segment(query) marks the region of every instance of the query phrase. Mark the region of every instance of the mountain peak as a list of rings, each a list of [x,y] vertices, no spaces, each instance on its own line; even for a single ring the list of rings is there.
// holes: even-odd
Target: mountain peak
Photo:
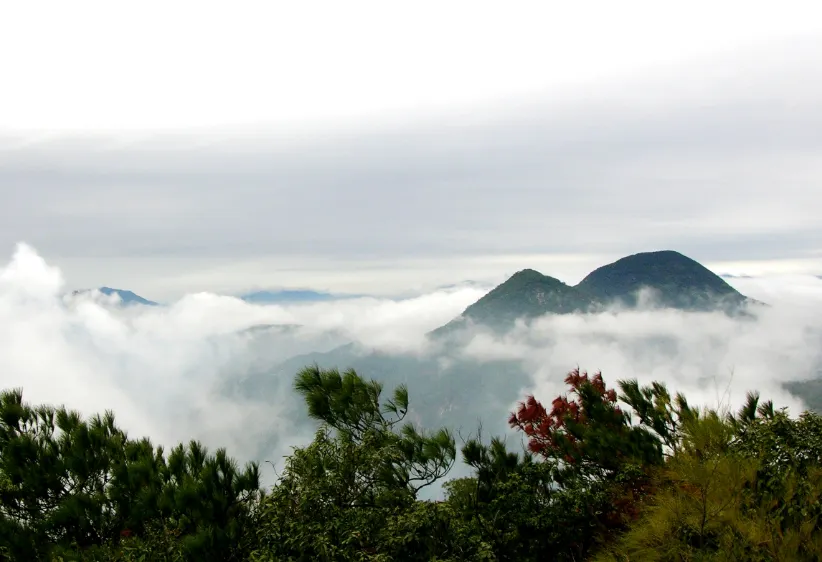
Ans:
[[[511,276],[506,282],[509,282],[515,280],[538,279],[548,277],[537,271],[533,269],[526,268],[522,270],[518,271]]]
[[[114,295],[118,297],[123,305],[129,305],[138,304],[148,306],[157,306],[158,303],[146,299],[138,295],[131,291],[106,287],[101,287],[96,290],[102,294],[108,296]],[[92,292],[92,291],[87,289],[85,290],[77,290],[71,293],[75,295]]]
[[[531,269],[520,270],[465,310],[462,315],[446,325],[430,333],[434,337],[449,333],[470,321],[496,330],[509,328],[517,318],[529,319],[548,314],[566,314],[601,310],[604,305],[617,304],[634,307],[639,304],[638,296],[642,288],[652,289],[659,306],[684,310],[724,310],[729,313],[739,313],[741,305],[757,302],[742,295],[721,278],[691,258],[671,249],[633,254],[601,267],[592,272],[576,286],[569,286],[559,280]]]
[[[543,274],[532,269],[522,269],[466,309],[461,316],[441,328],[434,331],[431,335],[440,335],[460,326],[467,320],[495,329],[509,328],[518,318],[530,319],[550,313],[563,314],[588,311],[595,303],[590,297],[557,279]]]
[[[593,271],[578,284],[577,288],[604,302],[619,302],[631,306],[636,306],[638,291],[643,288],[652,289],[662,306],[690,310],[705,310],[730,305],[737,306],[747,299],[721,278],[693,259],[672,250],[639,253],[627,256]]]

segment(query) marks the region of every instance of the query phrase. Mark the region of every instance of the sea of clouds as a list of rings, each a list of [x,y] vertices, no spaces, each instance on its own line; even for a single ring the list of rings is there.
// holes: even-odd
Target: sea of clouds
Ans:
[[[33,248],[21,243],[7,264],[0,269],[0,389],[21,387],[29,403],[63,404],[86,415],[113,409],[120,425],[135,437],[146,435],[167,446],[197,438],[212,448],[224,446],[240,460],[272,461],[278,467],[292,447],[306,444],[315,432],[311,425],[296,420],[303,406],[291,388],[293,373],[272,377],[277,399],[262,401],[223,391],[226,386],[301,353],[328,351],[345,342],[396,355],[442,353],[429,347],[425,333],[448,322],[489,290],[479,286],[458,286],[403,300],[367,298],[294,305],[252,305],[232,297],[203,293],[189,295],[165,307],[118,306],[116,299],[94,292],[70,295],[60,270],[48,264]],[[757,311],[755,317],[733,319],[719,313],[687,313],[669,310],[610,311],[594,315],[547,316],[528,325],[520,324],[503,337],[476,332],[464,347],[447,350],[452,361],[463,357],[483,361],[510,359],[521,361],[531,378],[528,386],[511,388],[510,406],[530,392],[547,402],[564,390],[562,379],[575,366],[592,371],[601,370],[609,384],[625,378],[663,381],[699,405],[738,407],[749,390],[757,390],[777,404],[798,412],[804,404],[782,388],[782,382],[812,378],[818,371],[822,346],[822,280],[809,275],[731,280],[740,291],[772,305]]]

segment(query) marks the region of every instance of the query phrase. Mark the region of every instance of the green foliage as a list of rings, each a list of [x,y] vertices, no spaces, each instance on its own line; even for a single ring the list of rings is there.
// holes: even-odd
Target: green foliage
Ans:
[[[742,428],[739,437],[733,444],[732,449],[735,454],[743,458],[756,460],[757,474],[749,493],[756,505],[766,506],[778,533],[782,535],[812,522],[816,525],[822,515],[822,504],[819,500],[822,490],[822,416],[812,413],[806,413],[794,420],[783,411],[756,418]]]
[[[568,393],[552,400],[550,409],[529,396],[508,421],[526,435],[527,450],[512,452],[500,438],[467,440],[460,453],[473,475],[445,482],[446,501],[420,501],[418,491],[444,479],[456,460],[456,445],[449,431],[423,432],[407,422],[408,392],[402,384],[386,400],[381,385],[354,372],[321,369],[315,365],[299,371],[294,384],[319,427],[312,442],[288,456],[283,473],[268,494],[259,489],[259,469],[254,463],[241,470],[222,448],[211,454],[198,442],[178,445],[166,454],[146,439],[132,440],[116,426],[112,412],[85,420],[67,409],[25,405],[19,389],[0,394],[0,560],[119,562],[211,560],[261,561],[580,561],[814,561],[822,558],[822,416],[806,413],[795,419],[752,392],[740,411],[730,414],[696,408],[658,382],[642,387],[635,380],[619,381],[620,393],[608,388],[601,376],[572,371],[567,378]]]
[[[712,414],[705,417],[688,420],[684,425],[680,451],[671,458],[658,476],[660,489],[655,495],[652,506],[647,509],[640,524],[634,526],[618,544],[616,551],[632,560],[637,559],[671,560],[690,559],[698,555],[714,554],[734,540],[731,524],[741,508],[743,484],[750,473],[750,467],[725,454],[734,433],[720,416]]]
[[[297,374],[295,387],[305,398],[310,415],[322,423],[313,443],[304,449],[297,449],[289,459],[279,483],[264,503],[258,534],[260,547],[255,555],[260,559],[324,560],[392,560],[401,551],[412,550],[418,558],[402,558],[426,560],[449,556],[452,518],[442,516],[441,509],[416,502],[417,491],[444,477],[455,462],[456,450],[453,438],[444,430],[430,434],[419,431],[410,424],[402,424],[408,410],[408,395],[405,386],[397,387],[392,398],[381,403],[381,386],[373,381],[365,381],[353,371],[323,370],[314,365]],[[409,532],[426,524],[427,539]],[[420,513],[428,513],[435,516],[426,520]]]
[[[659,438],[644,425],[631,426],[629,414],[623,411],[617,402],[617,393],[612,389],[608,389],[600,373],[590,376],[577,368],[569,373],[565,380],[572,398],[561,396],[553,400],[550,411],[531,395],[510,417],[509,422],[511,426],[522,431],[527,436],[529,450],[541,456],[561,470],[557,477],[582,477],[596,480],[613,479],[627,465],[653,466],[662,463],[662,449]]]
[[[146,537],[150,526],[161,520],[178,535],[182,551],[199,560],[228,560],[237,558],[235,545],[239,543],[249,512],[247,503],[255,499],[259,489],[259,471],[254,463],[241,472],[221,448],[212,456],[197,442],[178,446],[166,457],[147,440],[133,441],[116,426],[111,411],[84,421],[77,412],[45,406],[32,407],[23,402],[21,390],[0,393],[0,539],[15,559],[44,560],[56,552],[75,552],[90,556],[101,547],[118,544],[122,536]]]
[[[635,379],[618,381],[622,393],[620,397],[631,409],[634,414],[638,417],[640,424],[654,432],[670,452],[676,453],[679,449],[680,432],[684,423],[694,418],[695,413],[688,404],[684,395],[678,393],[673,399],[665,385],[657,382],[645,387],[640,387]]]
[[[724,417],[713,411],[693,415],[680,427],[681,447],[659,474],[659,490],[640,521],[597,559],[604,560],[719,560],[808,561],[822,559],[822,534],[819,529],[820,501],[822,494],[822,468],[819,463],[822,440],[822,423],[814,413],[791,419],[783,412],[774,412],[771,403],[758,404],[758,396],[751,394],[746,405],[735,415]]]
[[[420,432],[409,423],[401,425],[408,411],[408,390],[403,384],[396,388],[392,399],[380,404],[381,385],[375,381],[365,381],[351,369],[342,375],[336,369],[324,370],[315,365],[302,370],[297,376],[295,388],[306,400],[310,416],[322,422],[326,427],[334,429],[339,438],[361,447],[366,446],[381,452],[376,468],[378,474],[375,481],[392,489],[405,490],[414,495],[421,489],[441,479],[452,468],[456,455],[454,439],[445,428],[433,433]]]
[[[496,560],[577,560],[594,547],[603,528],[601,516],[611,499],[606,486],[581,479],[564,479],[562,489],[557,485],[556,468],[548,463],[535,461],[527,452],[523,457],[509,453],[499,439],[493,439],[490,445],[483,445],[476,441],[468,441],[462,451],[467,463],[476,469],[476,477],[452,481],[447,487],[447,501],[453,508],[489,546]]]
[[[490,544],[498,560],[579,560],[587,557],[638,517],[638,508],[649,492],[649,472],[663,463],[660,439],[646,426],[631,426],[629,415],[618,406],[616,392],[607,388],[600,374],[590,377],[576,369],[566,377],[570,395],[557,397],[549,410],[533,397],[528,397],[511,416],[509,424],[525,433],[529,449],[522,457],[508,451],[502,441],[494,438],[488,446],[474,440],[467,442],[462,451],[465,462],[475,469],[475,478],[454,483],[448,488],[449,500]]]

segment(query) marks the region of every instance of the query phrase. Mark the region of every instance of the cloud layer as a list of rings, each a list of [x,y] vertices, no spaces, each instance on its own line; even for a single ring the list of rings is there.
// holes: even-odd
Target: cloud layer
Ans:
[[[819,260],[822,234],[815,211],[822,206],[820,151],[822,67],[818,36],[727,53],[688,64],[674,65],[572,91],[560,99],[546,92],[485,107],[453,108],[436,115],[380,125],[365,121],[356,128],[297,135],[259,125],[245,129],[101,136],[43,137],[0,131],[0,247],[26,239],[67,272],[77,288],[100,283],[125,285],[146,297],[164,300],[195,290],[231,292],[274,283],[369,294],[397,292],[424,280],[427,290],[450,279],[497,277],[509,271],[500,256],[551,256],[560,253],[593,264],[638,251],[673,248],[706,263],[736,260]],[[545,272],[573,281],[565,265]],[[523,259],[511,268],[534,267]]]
[[[161,443],[170,444],[191,438],[201,438],[211,445],[228,445],[237,455],[247,458],[261,454],[284,454],[307,430],[289,422],[295,410],[302,408],[291,393],[291,378],[275,382],[281,390],[275,403],[238,402],[217,393],[222,386],[257,369],[269,368],[299,352],[322,351],[351,340],[392,348],[419,346],[424,332],[444,322],[484,293],[476,288],[451,290],[401,302],[370,299],[340,302],[333,305],[254,306],[233,298],[204,293],[188,295],[168,307],[131,307],[122,309],[111,305],[111,299],[99,294],[65,296],[62,272],[46,263],[30,246],[20,244],[9,264],[0,270],[0,388],[23,387],[27,399],[32,402],[63,403],[86,414],[113,408],[124,427],[139,435],[149,435]],[[290,438],[275,451],[260,451],[260,445],[271,435]],[[285,326],[262,332],[253,328],[269,325]]]
[[[276,372],[276,365],[295,354],[327,351],[351,340],[362,349],[395,357],[435,358],[442,364],[466,359],[480,363],[503,359],[521,363],[528,377],[519,382],[494,381],[493,406],[470,379],[456,381],[462,429],[470,431],[479,416],[494,431],[504,426],[504,413],[529,391],[548,401],[561,391],[564,374],[575,366],[602,371],[612,385],[619,378],[638,377],[641,381],[660,380],[685,393],[697,403],[738,407],[749,389],[797,412],[803,404],[780,388],[783,381],[808,379],[819,367],[822,344],[822,279],[805,278],[733,280],[742,283],[766,285],[785,297],[754,319],[734,320],[718,314],[689,314],[673,311],[612,311],[597,315],[544,317],[529,327],[522,325],[500,338],[477,333],[464,348],[435,350],[427,346],[422,334],[448,321],[485,293],[481,287],[458,287],[398,302],[371,298],[290,306],[257,306],[209,293],[191,294],[166,307],[117,308],[97,294],[67,297],[61,272],[44,261],[31,247],[22,244],[0,274],[0,388],[22,386],[29,402],[62,403],[88,414],[112,408],[123,426],[135,435],[147,435],[167,445],[197,437],[213,447],[224,445],[239,458],[280,461],[292,445],[304,444],[313,432],[301,418],[302,405],[291,391],[293,372]],[[266,400],[257,400],[224,390],[240,384],[250,374],[268,372]],[[425,390],[430,401],[439,399],[431,379],[408,380],[412,393]]]

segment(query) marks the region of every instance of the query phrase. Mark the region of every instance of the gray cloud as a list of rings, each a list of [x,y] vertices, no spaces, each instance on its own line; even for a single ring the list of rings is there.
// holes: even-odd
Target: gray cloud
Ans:
[[[267,258],[333,260],[337,263],[400,258],[438,260],[441,268],[457,257],[553,253],[614,255],[672,247],[703,261],[782,259],[796,257],[822,247],[822,231],[815,212],[822,207],[822,164],[819,160],[822,122],[822,58],[809,42],[742,53],[720,62],[659,71],[644,77],[594,87],[565,102],[528,100],[488,109],[459,111],[416,124],[388,124],[306,138],[279,136],[268,128],[137,137],[23,141],[7,137],[0,155],[0,246],[26,240],[55,260],[93,260],[105,276],[105,260],[138,260],[149,271],[161,260],[200,260],[204,263],[251,262]]]

